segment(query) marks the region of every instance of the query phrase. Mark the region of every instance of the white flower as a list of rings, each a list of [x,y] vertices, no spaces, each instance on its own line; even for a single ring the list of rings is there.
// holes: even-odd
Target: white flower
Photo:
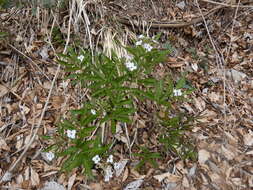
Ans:
[[[107,160],[107,163],[113,163],[113,155],[110,155]]]
[[[67,86],[68,86],[69,82],[70,81],[64,81],[61,83],[60,84],[65,90]]]
[[[93,157],[92,160],[95,164],[98,164],[100,162],[101,158],[100,159],[99,155],[97,155]]]
[[[51,161],[55,158],[55,154],[51,152],[46,152],[45,157],[46,155],[46,159],[49,161]]]
[[[196,71],[198,71],[198,65],[195,63],[194,63],[191,65],[193,70]]]
[[[84,56],[82,55],[81,55],[76,58],[82,62],[84,58]]]
[[[96,111],[93,109],[91,109],[91,114],[96,115]]]
[[[125,57],[127,61],[125,64],[126,67],[131,71],[138,69],[137,68],[137,67],[134,62],[132,62],[133,57],[130,55],[126,55]]]
[[[173,92],[174,96],[182,96],[182,93],[181,89],[174,89]]]
[[[143,48],[147,50],[149,53],[153,48],[150,44],[146,43],[144,45],[143,43]]]
[[[140,40],[136,42],[135,45],[138,46],[142,44],[142,40]]]
[[[67,130],[67,136],[72,139],[75,139],[76,134],[76,130]]]
[[[110,165],[106,167],[108,168],[105,169],[105,172],[104,181],[107,182],[111,179],[110,178],[114,177],[113,176],[113,171],[111,166]]]
[[[128,60],[128,61],[133,59],[133,56],[129,55],[125,55],[126,60]]]
[[[131,71],[138,69],[137,68],[137,66],[132,62],[126,62],[125,64],[127,68]]]
[[[153,35],[152,40],[154,43],[158,43],[155,39],[156,36],[154,36]]]
[[[142,34],[138,36],[138,39],[143,39],[144,38],[144,34],[143,36]]]

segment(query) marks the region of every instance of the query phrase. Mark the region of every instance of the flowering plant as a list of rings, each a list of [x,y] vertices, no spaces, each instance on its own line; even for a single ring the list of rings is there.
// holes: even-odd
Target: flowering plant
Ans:
[[[167,114],[172,102],[182,100],[186,94],[190,93],[192,89],[189,88],[181,91],[186,85],[184,76],[175,83],[168,76],[161,78],[155,78],[152,74],[156,65],[165,61],[170,50],[160,50],[155,47],[156,41],[150,39],[143,36],[140,36],[134,47],[126,47],[128,54],[124,57],[118,57],[114,52],[110,58],[101,53],[96,53],[93,57],[91,52],[87,50],[82,50],[77,54],[72,48],[67,55],[61,55],[63,59],[59,60],[60,64],[64,65],[65,69],[69,74],[67,78],[71,80],[74,85],[80,83],[83,88],[89,89],[91,98],[84,102],[82,107],[76,110],[72,110],[70,119],[65,119],[59,124],[57,136],[57,142],[53,148],[58,156],[68,156],[68,158],[64,163],[62,169],[68,171],[79,166],[83,166],[85,173],[90,176],[92,175],[92,168],[96,165],[104,170],[108,174],[107,181],[112,175],[111,168],[107,165],[113,163],[113,158],[109,156],[104,166],[100,164],[103,159],[109,152],[111,145],[113,139],[103,139],[103,133],[100,126],[106,126],[111,133],[115,135],[117,125],[131,123],[133,115],[139,111],[138,102],[143,100],[144,104],[148,99],[158,106],[157,112],[163,108]],[[156,117],[160,126],[170,126],[170,122],[174,121],[176,118],[170,118],[168,115],[162,118]],[[149,158],[145,158],[150,154],[144,154],[141,158],[148,160],[154,163],[153,159],[161,157],[155,154]],[[167,144],[166,136],[161,135],[160,142]],[[173,125],[177,125],[182,120],[178,119],[175,124],[175,121]],[[169,134],[169,129],[165,127],[164,132]],[[142,154],[134,154],[138,156]]]

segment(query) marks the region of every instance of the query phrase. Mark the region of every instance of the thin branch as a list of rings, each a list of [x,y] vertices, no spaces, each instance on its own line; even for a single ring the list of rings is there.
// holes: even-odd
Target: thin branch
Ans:
[[[215,45],[212,37],[208,28],[207,23],[203,14],[201,10],[199,5],[198,0],[196,0],[196,4],[202,17],[204,23],[208,36],[213,48],[214,49],[216,53],[217,61],[221,67],[221,68],[223,71],[223,93],[224,91],[223,98],[223,105],[224,113],[223,111],[224,117],[224,124],[226,127],[227,123],[226,106],[226,74],[225,76],[226,72],[225,67],[226,63],[224,59],[222,54],[220,53]]]
[[[19,157],[15,162],[15,163],[10,166],[9,168],[1,178],[0,183],[4,182],[3,181],[3,178],[7,175],[12,173],[16,168],[21,160],[28,150],[30,146],[31,146],[34,141],[40,127],[46,111],[47,109],[48,104],[53,90],[54,85],[59,73],[61,67],[58,64],[57,70],[53,79],[45,104],[41,114],[41,116],[35,129],[33,135],[25,148]],[[71,22],[73,7],[73,5],[71,10],[70,8],[70,15],[68,27],[68,32],[67,39],[63,53],[66,53],[67,48],[69,43],[70,37]]]
[[[237,5],[232,4],[228,4],[214,1],[210,0],[199,0],[201,1],[214,4],[219,5],[221,5],[225,7],[238,8],[253,8],[253,6],[249,5],[240,5],[240,0]],[[244,4],[253,3],[253,1],[244,1],[246,2],[241,2]]]

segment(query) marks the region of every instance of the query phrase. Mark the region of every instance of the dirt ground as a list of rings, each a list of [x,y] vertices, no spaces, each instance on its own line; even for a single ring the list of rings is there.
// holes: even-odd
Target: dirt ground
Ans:
[[[39,7],[26,6],[18,8],[0,9],[0,178],[0,189],[65,189],[102,190],[111,189],[179,190],[183,189],[200,190],[228,190],[248,190],[253,188],[253,4],[252,0],[231,1],[199,0],[195,1],[185,0],[155,0],[151,1],[139,0],[116,1],[112,0],[93,1],[79,0],[73,0],[55,11]],[[52,162],[46,162],[41,153],[51,142],[40,137],[53,132],[60,117],[65,116],[68,110],[79,107],[84,98],[85,90],[73,87],[64,80],[65,72],[57,63],[57,53],[66,52],[67,47],[73,44],[77,44],[97,50],[103,50],[110,56],[110,50],[116,51],[119,55],[123,53],[119,47],[111,42],[116,39],[125,45],[142,33],[150,37],[161,32],[160,44],[170,42],[174,52],[168,57],[166,62],[159,65],[158,72],[170,72],[177,76],[182,72],[188,72],[187,79],[196,89],[190,97],[191,101],[183,103],[179,108],[199,117],[198,122],[194,123],[191,131],[187,131],[187,136],[195,142],[197,157],[196,161],[179,159],[175,154],[159,160],[159,168],[153,168],[148,165],[140,173],[134,169],[135,160],[130,160],[124,143],[119,143],[116,147],[117,151],[115,155],[118,160],[128,160],[120,177],[114,177],[108,182],[104,182],[103,176],[99,170],[94,169],[96,180],[90,181],[85,178],[80,169],[76,169],[68,175],[60,172],[60,166],[63,160],[59,157]],[[139,137],[144,142],[148,141],[149,134],[143,130]],[[56,183],[50,187],[46,188],[44,183],[52,181]],[[135,182],[140,183],[131,188],[127,188],[128,183]],[[135,133],[129,133],[132,140]]]

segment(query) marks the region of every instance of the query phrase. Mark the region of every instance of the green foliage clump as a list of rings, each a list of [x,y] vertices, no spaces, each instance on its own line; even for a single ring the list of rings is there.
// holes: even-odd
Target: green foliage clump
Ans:
[[[171,52],[168,50],[157,50],[155,41],[145,37],[141,37],[135,46],[125,48],[128,53],[127,57],[118,57],[114,52],[110,58],[101,53],[92,54],[89,50],[80,50],[78,54],[74,49],[69,49],[67,56],[62,54],[59,63],[64,66],[65,70],[68,74],[67,78],[71,80],[73,85],[80,84],[82,88],[89,89],[90,98],[84,102],[82,108],[71,111],[71,117],[62,121],[59,125],[55,139],[55,144],[50,148],[57,153],[57,156],[67,156],[67,160],[63,164],[62,169],[66,171],[70,171],[74,168],[82,166],[87,175],[92,176],[92,169],[95,165],[93,160],[96,155],[106,156],[112,144],[112,138],[103,143],[101,126],[107,126],[114,136],[117,124],[131,124],[134,114],[140,112],[139,103],[145,103],[150,100],[157,108],[154,112],[155,118],[158,128],[156,129],[160,135],[158,140],[161,152],[154,152],[145,147],[140,147],[140,152],[132,155],[142,158],[137,167],[140,168],[148,162],[155,167],[157,166],[156,159],[166,154],[170,151],[180,155],[183,158],[192,158],[191,151],[184,151],[182,139],[184,136],[184,131],[188,129],[191,118],[182,113],[171,118],[169,115],[172,108],[172,103],[184,100],[184,96],[192,92],[193,89],[188,86],[184,76],[175,83],[168,75],[162,78],[154,77],[153,73],[156,65],[165,61],[167,55]],[[157,114],[158,110],[164,110],[165,116],[161,117]],[[74,133],[68,136],[67,132]]]

